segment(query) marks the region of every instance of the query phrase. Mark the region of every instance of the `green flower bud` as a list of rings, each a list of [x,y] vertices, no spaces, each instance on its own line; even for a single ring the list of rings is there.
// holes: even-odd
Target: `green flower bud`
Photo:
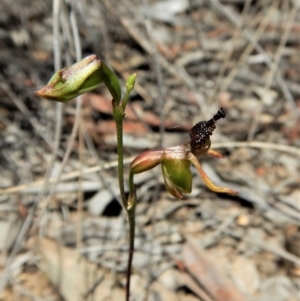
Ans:
[[[65,102],[93,89],[103,82],[104,82],[114,98],[117,97],[119,102],[121,96],[121,92],[118,80],[112,71],[102,62],[98,58],[95,54],[93,54],[70,66],[60,70],[54,74],[46,86],[36,91],[35,94],[46,99],[61,102]]]
[[[132,74],[131,74],[128,79],[126,83],[126,89],[130,92],[132,91],[135,85],[136,77],[136,73]]]

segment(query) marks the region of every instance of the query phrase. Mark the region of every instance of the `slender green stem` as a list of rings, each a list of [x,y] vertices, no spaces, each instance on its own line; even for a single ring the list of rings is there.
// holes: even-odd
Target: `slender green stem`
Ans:
[[[127,269],[126,296],[126,301],[129,301],[130,293],[130,284],[132,265],[133,256],[134,252],[135,224],[135,211],[137,198],[136,200],[136,194],[134,182],[134,175],[132,171],[130,171],[129,180],[129,188],[130,190],[127,205],[127,210],[129,225],[129,247],[128,260]]]
[[[123,108],[113,103],[113,114],[115,121],[116,125],[117,139],[117,145],[118,165],[118,173],[119,185],[120,193],[123,205],[126,210],[127,210],[127,201],[124,188],[124,173],[123,152],[123,119],[124,113]]]
[[[130,297],[130,283],[131,277],[132,263],[134,251],[135,233],[135,215],[136,199],[134,196],[134,201],[132,198],[129,203],[134,204],[134,205],[130,207],[127,211],[129,224],[129,251],[128,256],[126,284],[126,301],[129,301]]]
[[[124,174],[123,151],[123,121],[125,114],[125,110],[129,99],[130,93],[134,87],[136,76],[136,74],[132,74],[128,79],[126,85],[126,92],[121,103],[117,100],[113,99],[112,103],[113,111],[113,116],[116,124],[117,138],[118,169],[118,173],[119,185],[120,193],[123,205],[126,211],[128,216],[129,226],[129,246],[128,261],[126,279],[126,301],[129,301],[130,295],[130,283],[134,248],[135,226],[135,216],[136,198],[135,189],[133,181],[133,175],[134,174],[130,173],[130,191],[128,199],[126,198],[124,186]]]
[[[132,266],[132,262],[134,250],[135,221],[135,206],[129,208],[128,203],[131,193],[129,194],[129,198],[127,201],[124,188],[124,176],[123,153],[123,121],[124,111],[122,106],[119,106],[113,103],[113,113],[116,124],[117,134],[117,142],[118,164],[118,173],[120,194],[124,208],[127,212],[129,225],[129,248],[127,268],[126,279],[126,295],[125,300],[129,301],[130,295],[130,283]]]
[[[131,170],[130,172],[129,177],[129,191],[130,191],[129,195],[129,199],[128,206],[129,204],[128,208],[129,207],[131,202],[130,201],[134,199],[136,196],[135,190],[134,179],[134,174]]]

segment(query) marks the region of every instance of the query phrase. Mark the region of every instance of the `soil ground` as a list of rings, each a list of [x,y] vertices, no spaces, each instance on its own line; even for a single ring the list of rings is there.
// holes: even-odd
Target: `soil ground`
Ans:
[[[111,112],[111,98],[104,86],[62,105],[36,97],[34,91],[46,85],[55,70],[69,65],[94,52],[114,70],[123,86],[130,73],[137,73],[137,83],[131,96],[124,122],[124,149],[126,179],[131,159],[146,149],[174,146],[188,141],[190,128],[199,121],[210,119],[222,106],[226,111],[227,117],[219,121],[212,137],[212,147],[226,157],[222,159],[205,156],[198,158],[203,168],[214,183],[237,190],[240,194],[234,197],[210,192],[192,166],[193,190],[184,200],[176,200],[166,192],[160,167],[136,176],[138,203],[131,300],[272,301],[300,301],[300,178],[300,8],[297,0],[212,0],[202,1],[174,0],[170,1],[100,0],[65,1],[21,0],[0,0],[0,244],[1,258],[0,300],[68,300],[124,300],[127,253],[127,220],[119,200],[116,164],[116,148],[115,127]]]

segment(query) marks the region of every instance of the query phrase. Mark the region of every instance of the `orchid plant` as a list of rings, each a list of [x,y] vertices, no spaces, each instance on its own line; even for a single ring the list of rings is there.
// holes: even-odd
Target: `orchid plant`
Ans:
[[[138,155],[132,162],[130,166],[129,181],[129,195],[127,199],[124,187],[123,138],[123,121],[129,96],[134,87],[136,75],[132,74],[128,79],[126,85],[126,91],[122,99],[121,96],[121,86],[116,76],[113,72],[103,61],[99,60],[97,56],[93,54],[76,63],[71,66],[64,68],[54,74],[46,86],[36,91],[35,94],[48,100],[60,102],[66,102],[80,95],[93,89],[100,84],[104,83],[110,92],[112,99],[112,113],[116,124],[117,140],[118,166],[118,174],[120,194],[124,208],[127,212],[129,223],[129,251],[127,271],[126,294],[126,301],[129,301],[130,293],[130,279],[134,247],[135,225],[135,210],[137,202],[136,192],[133,175],[147,171],[160,164],[166,188],[169,193],[176,198],[183,199],[184,197],[183,193],[190,193],[192,189],[192,176],[190,168],[193,164],[207,187],[216,192],[235,195],[237,192],[228,188],[216,186],[208,177],[202,168],[197,157],[207,154],[219,158],[224,157],[219,153],[210,149],[211,143],[210,138],[215,128],[216,121],[225,117],[225,110],[221,107],[211,120],[198,122],[190,131],[190,141],[180,145],[163,149],[158,149],[148,150]]]

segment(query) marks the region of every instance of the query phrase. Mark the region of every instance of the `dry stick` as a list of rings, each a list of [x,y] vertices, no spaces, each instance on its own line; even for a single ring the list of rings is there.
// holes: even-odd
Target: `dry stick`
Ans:
[[[45,205],[40,215],[35,224],[37,227],[39,223],[44,213],[45,214],[47,207],[48,202],[49,203],[50,199],[59,183],[61,178],[60,178],[66,165],[68,161],[73,148],[73,145],[78,132],[80,122],[81,108],[81,102],[80,97],[76,97],[76,103],[75,120],[70,137],[68,140],[67,148],[58,172],[58,176],[57,176],[55,181],[54,184],[49,191],[47,198],[45,201]],[[81,57],[81,47],[79,38],[79,34],[74,33],[74,31],[78,30],[76,25],[75,29],[71,23],[72,27],[75,44],[75,47],[76,55]],[[61,21],[64,25],[67,32],[71,29],[68,25],[68,22],[64,22],[64,20]],[[70,45],[71,43],[71,34],[66,34],[69,38],[68,37]],[[78,177],[80,178],[80,174]],[[77,35],[78,37],[75,36]]]
[[[193,19],[191,14],[190,20],[191,26],[194,30],[195,35],[197,42],[199,51],[202,49],[204,53],[204,57],[209,56],[209,54],[207,46],[207,42],[203,31],[200,25],[201,24],[198,19],[194,20]],[[197,1],[195,0],[188,0],[190,8],[190,11],[194,11],[197,7]]]
[[[217,91],[219,90],[225,79],[224,78],[222,84],[221,81],[222,76],[223,78],[224,73],[228,66],[230,62],[230,57],[232,56],[234,49],[235,42],[241,34],[241,29],[243,26],[245,22],[246,17],[249,10],[250,4],[252,0],[246,0],[246,3],[243,9],[242,16],[242,20],[239,25],[235,30],[233,34],[232,43],[230,49],[226,52],[225,57],[222,64],[216,79],[213,91],[212,92],[208,101],[208,104],[211,104],[213,98],[216,98]]]
[[[290,106],[292,111],[296,116],[300,116],[300,112],[296,105],[292,95],[282,77],[278,72],[275,77],[277,82],[281,89]],[[253,37],[250,31],[246,29],[242,30],[244,36],[247,40],[253,44],[256,51],[263,55],[266,61],[266,63],[270,68],[272,62],[270,58],[260,45]],[[228,19],[231,23],[237,27],[239,26],[239,22],[240,22],[238,19],[233,17],[230,13],[219,1],[215,0],[206,0],[210,3]],[[295,3],[296,11],[298,11],[299,7],[298,8]]]
[[[146,13],[149,9],[148,1],[147,0],[143,0],[143,4],[145,16],[144,21],[144,25],[151,44],[152,51],[151,56],[153,60],[156,79],[156,83],[158,88],[158,96],[159,103],[158,107],[160,123],[159,130],[160,136],[159,147],[163,146],[164,125],[165,115],[164,117],[163,104],[163,102],[164,96],[162,84],[163,86],[163,79],[161,69],[158,58],[158,53],[155,41],[152,34],[153,30],[153,28],[151,20],[147,15]]]
[[[191,89],[194,94],[195,99],[197,100],[198,104],[201,109],[201,113],[205,118],[203,119],[208,119],[206,115],[207,115],[207,107],[206,103],[204,99],[197,90],[197,86],[194,80],[183,67],[176,65],[175,66],[169,63],[167,59],[160,54],[158,54],[158,60],[160,64],[166,71],[177,79],[184,83]],[[122,25],[133,39],[151,56],[152,50],[152,46],[148,41],[141,33],[137,28],[137,27],[130,19],[123,18],[116,14],[116,9],[106,0],[102,0],[103,3],[112,15],[115,15],[119,20]]]
[[[279,144],[262,142],[258,141],[253,141],[251,142],[229,142],[213,143],[212,147],[215,149],[226,148],[249,148],[266,149],[276,151],[285,152],[292,155],[300,156],[300,150],[296,147]],[[40,180],[28,184],[24,184],[0,190],[0,195],[17,193],[21,193],[32,187],[38,187],[44,184],[44,180]],[[112,161],[114,162],[107,163],[102,166],[95,166],[84,169],[81,174],[85,175],[90,174],[111,168],[117,166],[117,161]],[[61,176],[60,180],[63,181],[71,180],[80,176],[80,171],[74,171]],[[124,160],[124,164],[130,164],[135,157],[130,157]],[[57,181],[57,177],[49,178],[49,184],[53,184]]]
[[[284,47],[286,44],[292,28],[292,26],[295,20],[297,13],[297,9],[295,6],[286,17],[286,20],[282,23],[286,25],[286,26],[279,45],[274,57],[270,70],[266,83],[266,88],[270,87],[274,79],[277,70],[279,65],[279,63],[283,53]],[[288,5],[288,1],[286,1],[285,4]]]
[[[224,232],[228,235],[238,239],[244,240],[244,241],[258,246],[262,249],[270,252],[280,257],[296,264],[300,267],[300,258],[295,255],[290,253],[283,249],[276,247],[278,246],[273,246],[269,244],[266,244],[266,242],[256,238],[254,240],[254,238],[242,236],[236,233],[233,232],[235,231],[225,229],[226,230]]]
[[[40,127],[38,121],[28,109],[24,103],[13,91],[5,82],[1,82],[0,85],[1,87],[6,93],[9,97],[12,102],[14,102],[15,105],[27,119],[34,129],[37,134],[42,137],[49,147],[52,149],[52,139],[40,130]]]
[[[82,249],[82,239],[83,235],[82,230],[83,210],[83,200],[82,179],[82,163],[83,157],[84,143],[81,122],[79,122],[79,131],[78,133],[79,139],[78,155],[79,159],[79,167],[80,175],[78,179],[79,184],[77,193],[78,197],[77,210],[77,222],[76,241],[76,246],[77,252],[81,247]],[[78,251],[78,259],[80,259],[80,255]],[[78,96],[79,100],[82,98]]]
[[[292,26],[293,23],[295,19],[297,10],[296,7],[289,12],[291,13],[287,15],[286,19],[287,24],[286,26],[279,45],[274,58],[272,63],[271,61],[271,66],[269,74],[265,83],[265,87],[264,88],[265,90],[270,89],[270,87],[274,79],[275,74],[276,74],[280,59],[281,59],[284,47],[287,42]],[[262,106],[260,106],[258,111],[257,111],[255,116],[250,127],[247,140],[250,141],[253,139],[255,133],[260,119]],[[288,2],[288,1],[284,2],[287,6]],[[285,24],[286,24],[285,22],[281,22]]]
[[[286,152],[291,154],[300,156],[300,152],[299,148],[296,147],[279,144],[262,142],[258,141],[253,141],[249,142],[231,142],[213,143],[212,147],[215,149],[224,148],[235,148],[240,147],[251,148],[268,149],[278,151]]]
[[[248,42],[250,43],[248,45],[235,65],[230,72],[227,77],[223,82],[221,86],[222,91],[223,90],[227,90],[229,85],[231,84],[233,80],[237,75],[241,67],[244,65],[250,54],[253,51],[254,47],[253,43]],[[271,16],[267,14],[261,21],[258,29],[255,33],[253,37],[253,39],[256,43],[258,41],[268,25],[270,20]],[[240,23],[239,23],[237,28],[240,28]],[[279,0],[277,0],[278,3]]]
[[[262,106],[258,106],[260,107],[256,110],[255,115],[252,120],[251,123],[248,133],[247,137],[247,141],[252,141],[254,137],[255,132],[260,119],[261,115]],[[270,16],[271,17],[267,19],[268,14],[266,17],[266,20],[262,20],[261,23],[261,24],[266,23],[265,25],[268,25],[268,21],[269,22],[272,15],[272,8],[273,9],[277,8],[279,5],[279,1],[275,2],[275,1],[272,3],[271,10],[269,10],[268,11]],[[252,48],[251,46],[252,50],[254,46],[253,45],[254,44],[249,44],[249,45],[253,46]],[[267,87],[266,82],[265,84],[265,90]],[[265,26],[263,30],[267,27]],[[255,40],[258,41],[259,39]],[[257,29],[260,30],[260,29],[261,28]],[[271,14],[270,12],[271,11]]]
[[[151,18],[146,15],[149,10],[149,5],[148,0],[143,0],[143,11],[145,15],[144,21],[144,25],[152,47],[152,54],[151,56],[153,60],[156,79],[156,83],[158,88],[158,98],[159,102],[158,105],[160,124],[159,128],[160,138],[159,143],[159,147],[163,147],[163,142],[165,126],[164,125],[165,121],[164,108],[164,100],[163,100],[165,96],[163,92],[163,80],[161,68],[159,61],[157,47],[154,38],[152,34],[153,30],[153,26]],[[153,198],[151,202],[158,199],[159,189],[159,182],[156,183]],[[157,206],[154,206],[154,211],[151,217],[151,223],[154,224],[154,218],[156,215],[155,211],[157,208]],[[146,296],[149,296],[150,285],[145,283],[146,287]],[[148,258],[148,266],[151,266],[151,261],[152,255],[150,251]],[[152,238],[155,237],[155,227],[152,227]],[[149,283],[151,280],[151,270],[150,268],[148,273]],[[153,244],[153,239],[151,239],[150,243],[150,249]],[[160,171],[157,170],[156,173]]]
[[[35,212],[40,201],[44,195],[46,191],[54,164],[59,146],[60,138],[61,134],[62,116],[62,104],[58,103],[56,105],[56,118],[57,116],[55,131],[54,145],[52,154],[50,162],[48,168],[46,172],[45,179],[41,190],[35,199],[31,209],[24,222],[17,237],[12,250],[6,263],[4,271],[2,274],[0,285],[0,292],[4,289],[7,283],[9,277],[10,269],[11,264],[19,250],[24,239],[29,229],[33,219]],[[58,18],[59,14],[60,0],[55,0],[53,3],[53,25],[54,37],[57,37],[54,40],[54,49],[56,50],[56,54],[59,53],[59,25]],[[55,61],[55,67],[56,71],[60,69],[60,54]]]
[[[78,114],[75,119],[78,119],[78,126],[79,146],[78,150],[79,156],[79,165],[80,171],[78,193],[78,205],[77,209],[78,219],[77,224],[76,243],[76,247],[78,251],[82,246],[82,229],[83,207],[83,202],[82,179],[82,158],[84,146],[82,127],[81,118],[81,96],[76,98],[76,111],[78,111]],[[81,45],[80,40],[76,17],[73,5],[71,5],[70,20],[72,31],[74,42],[76,57],[76,61],[80,61],[82,57]],[[69,147],[71,148],[73,144],[73,141],[70,141]],[[62,175],[62,169],[60,173]],[[79,253],[78,254],[80,257]]]
[[[39,180],[28,184],[24,184],[0,190],[0,195],[18,193],[24,191],[29,188],[34,187],[39,187],[43,185],[44,181],[45,180]],[[97,172],[111,168],[116,167],[117,167],[118,164],[116,160],[112,162],[103,164],[103,166],[95,166],[87,168],[83,170],[83,175],[91,174]],[[60,181],[65,181],[80,177],[80,171],[73,171],[60,177]],[[53,184],[57,182],[58,178],[54,177],[49,179],[49,184]],[[130,157],[124,160],[124,164],[128,164],[136,157]]]

